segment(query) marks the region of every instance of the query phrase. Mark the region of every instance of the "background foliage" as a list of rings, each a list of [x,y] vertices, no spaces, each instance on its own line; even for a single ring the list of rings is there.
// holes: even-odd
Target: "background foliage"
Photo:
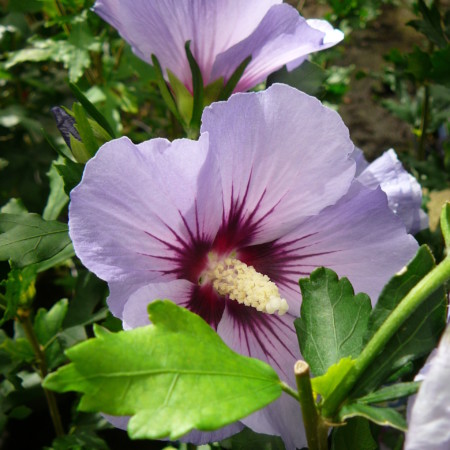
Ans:
[[[0,301],[3,310],[0,340],[0,446],[5,449],[34,447],[58,450],[75,449],[165,448],[167,443],[130,441],[126,434],[110,427],[100,415],[77,411],[79,397],[74,394],[57,395],[57,400],[62,416],[62,427],[69,433],[55,438],[41,381],[42,377],[69,361],[63,351],[93,336],[93,323],[116,332],[122,325],[109,314],[105,305],[107,286],[84,269],[74,256],[67,232],[67,207],[69,190],[78,183],[84,166],[75,161],[57,128],[52,108],[60,105],[74,112],[86,150],[71,139],[72,152],[93,152],[104,140],[126,134],[136,142],[158,136],[172,138],[182,134],[180,126],[168,111],[159,92],[153,68],[139,60],[117,34],[90,10],[93,0],[3,0],[0,4]],[[296,72],[290,74],[283,70],[269,78],[268,83],[283,81],[316,96],[342,113],[355,141],[372,159],[394,144],[406,166],[410,168],[426,189],[425,206],[429,207],[432,221],[444,199],[449,199],[450,155],[450,92],[448,68],[450,64],[450,13],[445,2],[366,0],[338,1],[292,2],[307,17],[325,17],[346,33],[346,41],[336,48],[316,55]],[[351,429],[336,432],[331,439],[336,450],[347,432],[365,436],[365,449],[377,447],[367,430],[395,449],[403,437],[395,431],[388,432],[359,418],[351,420]],[[266,437],[245,431],[213,447],[227,449],[283,449],[279,438]],[[439,262],[443,254],[443,238],[432,222],[432,228],[421,233],[418,240],[428,243]],[[405,381],[411,380],[429,350],[428,345],[419,361],[409,361]],[[398,47],[383,37],[394,16]],[[381,63],[374,67],[366,59],[374,59],[373,52]],[[186,448],[185,444],[173,443],[178,448]],[[361,320],[369,320],[369,310]],[[332,354],[329,365],[337,361]]]

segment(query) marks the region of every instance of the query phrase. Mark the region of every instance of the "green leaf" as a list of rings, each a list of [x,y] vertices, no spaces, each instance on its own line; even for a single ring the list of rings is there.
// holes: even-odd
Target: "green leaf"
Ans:
[[[319,268],[312,272],[309,278],[301,279],[299,283],[302,293],[301,317],[294,322],[296,329],[302,354],[316,376],[325,374],[330,366],[339,362],[342,357],[357,357],[362,348],[363,336],[367,329],[367,324],[371,309],[371,303],[369,297],[362,293],[355,295],[352,287],[347,278],[338,279],[336,273],[329,269]]]
[[[51,268],[62,264],[68,262],[71,258],[75,256],[74,248],[71,242],[63,250],[52,257],[41,262],[33,265],[36,269],[38,273],[43,272]]]
[[[87,271],[80,271],[76,281],[75,294],[69,305],[68,313],[64,321],[64,328],[71,327],[78,325],[86,325],[93,322],[97,315],[94,311],[99,304],[107,297],[107,285],[93,274]],[[101,314],[106,318],[106,309],[103,309]]]
[[[320,394],[325,400],[329,395],[335,388],[348,374],[354,365],[354,361],[349,357],[343,358],[337,363],[329,367],[326,373],[323,375],[312,379],[311,382],[313,390],[316,394]]]
[[[91,156],[85,145],[84,145],[82,141],[77,140],[73,135],[70,135],[70,148],[73,156],[77,162],[83,164],[83,165],[89,160]]]
[[[443,207],[441,211],[440,221],[441,231],[442,229],[442,234],[444,238],[445,245],[447,249],[447,254],[449,257],[450,253],[450,202],[447,202]]]
[[[440,47],[446,46],[447,41],[441,25],[441,18],[440,13],[435,3],[433,2],[429,9],[424,0],[419,0],[418,5],[419,11],[422,17],[422,20],[415,20],[408,22],[408,24],[424,34],[430,41],[436,44]]]
[[[47,203],[43,212],[43,220],[56,220],[65,206],[67,205],[69,198],[64,189],[64,181],[54,165],[63,163],[64,158],[60,157],[55,161],[53,161],[49,171],[47,174],[50,180],[50,194],[48,198]]]
[[[17,198],[11,198],[5,205],[0,208],[0,213],[15,214],[27,214],[28,212],[26,208],[21,199]]]
[[[413,52],[408,55],[407,60],[407,72],[412,74],[416,80],[422,82],[429,78],[432,66],[431,62],[430,57],[427,53],[423,51],[418,47],[416,46]]]
[[[220,442],[220,447],[224,449],[241,450],[285,450],[285,446],[281,438],[277,436],[262,434],[257,433],[247,428],[246,428],[239,433],[227,439]]]
[[[71,243],[68,233],[68,229],[67,225],[56,221],[46,221],[36,214],[28,213],[30,214],[0,214],[0,248],[0,260],[6,260],[10,259],[18,268],[47,260],[62,251]]]
[[[156,80],[163,99],[170,111],[175,117],[178,121],[184,127],[186,125],[177,108],[177,106],[164,78],[163,72],[159,62],[156,56],[153,53],[151,56],[154,68],[155,68]]]
[[[64,184],[64,189],[67,195],[70,195],[70,191],[76,186],[80,183],[84,169],[84,165],[79,163],[74,162],[66,158],[60,163],[55,163],[55,168],[61,176],[63,180]]]
[[[91,117],[110,135],[111,139],[115,138],[115,134],[109,123],[105,118],[91,102],[87,98],[75,84],[69,82],[69,86],[72,92]]]
[[[52,450],[82,450],[86,449],[93,450],[110,450],[107,444],[104,440],[97,436],[95,432],[87,430],[75,430],[75,432],[55,439],[52,444]]]
[[[167,73],[169,81],[171,88],[174,93],[175,100],[179,114],[181,115],[186,123],[188,123],[191,121],[193,109],[193,97],[192,95],[181,81],[167,68]]]
[[[73,103],[73,110],[76,122],[75,126],[81,137],[82,144],[76,139],[72,135],[70,136],[72,151],[74,151],[73,144],[75,142],[84,146],[86,149],[89,156],[90,157],[94,156],[98,149],[98,145],[96,140],[92,129],[90,125],[86,114],[81,104],[77,103]],[[79,162],[87,162],[85,161],[79,160]]]
[[[446,313],[446,305],[443,288],[439,288],[424,302],[419,307],[405,322],[387,344],[382,354],[374,360],[361,377],[352,395],[359,396],[372,391],[385,382],[390,375],[411,361],[427,355],[436,346],[445,325]],[[410,290],[429,272],[435,267],[434,258],[427,246],[422,246],[410,264],[391,279],[381,292],[379,299],[370,317],[368,332],[365,338],[366,343]]]
[[[232,95],[233,91],[237,85],[243,74],[245,70],[252,60],[252,56],[250,55],[242,61],[242,62],[236,69],[226,83],[221,92],[217,100],[226,100]]]
[[[68,299],[62,299],[53,305],[53,307],[48,311],[41,307],[37,312],[34,322],[34,329],[38,340],[41,345],[45,346],[60,330],[68,309]]]
[[[0,322],[14,318],[19,307],[30,307],[36,293],[35,285],[36,277],[36,266],[29,266],[22,269],[12,269],[8,274],[7,280],[1,282],[0,285],[5,286],[5,292],[4,297],[6,301],[6,309]]]
[[[442,84],[448,88],[450,88],[450,77],[448,69],[450,65],[450,45],[447,45],[444,49],[433,52],[431,55],[432,72],[430,77],[432,81],[438,84]],[[444,114],[448,115],[448,110],[445,110]]]
[[[369,421],[361,417],[356,417],[347,421],[345,426],[338,427],[333,430],[332,437],[332,443],[331,450],[375,450],[379,448],[371,433]]]
[[[406,382],[404,383],[399,383],[389,386],[383,388],[358,399],[357,400],[358,403],[379,403],[394,400],[400,398],[409,396],[415,394],[418,390],[420,386],[421,382]]]
[[[195,130],[200,130],[200,125],[204,102],[204,86],[201,71],[190,49],[190,41],[186,41],[185,48],[186,54],[189,64],[191,71],[192,76],[193,94],[193,104],[192,117],[190,123],[190,127]]]
[[[25,362],[29,363],[33,361],[35,357],[33,350],[30,344],[27,339],[23,338],[14,339],[6,338],[0,345],[0,349],[5,351],[9,355],[12,360],[19,362]]]
[[[48,311],[43,308],[39,309],[34,320],[34,329],[38,340],[44,349],[48,367],[51,369],[56,366],[65,359],[63,352],[63,347],[57,338],[59,333],[62,329],[62,325],[68,309],[68,303],[67,299],[63,299],[54,304],[52,308]]]
[[[375,407],[363,404],[355,403],[351,403],[343,406],[340,410],[338,416],[339,420],[344,421],[347,419],[354,417],[363,417],[379,425],[392,427],[403,431],[407,431],[407,425],[405,419],[395,410],[391,408],[385,408]]]
[[[132,438],[175,439],[194,429],[205,431],[217,429],[248,415],[272,402],[281,395],[281,383],[275,371],[269,366],[261,361],[236,354],[225,345],[214,331],[198,316],[168,301],[155,301],[148,306],[152,325],[118,333],[102,333],[97,337],[67,350],[67,355],[73,362],[47,377],[44,383],[46,388],[62,392],[73,390],[84,393],[79,408],[85,411],[99,411],[114,415],[132,415],[127,429]]]

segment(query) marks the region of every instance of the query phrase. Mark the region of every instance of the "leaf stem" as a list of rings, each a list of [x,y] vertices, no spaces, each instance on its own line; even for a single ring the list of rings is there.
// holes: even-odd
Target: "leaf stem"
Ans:
[[[426,157],[426,153],[425,144],[427,134],[426,131],[428,126],[429,106],[429,85],[425,81],[424,90],[424,97],[422,107],[421,123],[419,144],[418,151],[418,157],[419,161],[424,161]]]
[[[328,428],[318,413],[314,399],[311,383],[309,365],[304,361],[297,361],[294,367],[299,397],[299,401],[302,411],[302,416],[306,434],[309,450],[327,450],[328,448],[327,440],[328,432]]]
[[[431,271],[415,285],[392,312],[367,344],[361,353],[355,361],[354,367],[345,380],[325,401],[322,408],[322,413],[324,417],[333,417],[352,389],[367,368],[372,362],[382,351],[384,347],[409,316],[416,310],[418,306],[428,298],[433,292],[450,279],[450,256],[448,256],[442,262]]]
[[[24,330],[26,336],[32,347],[40,373],[41,378],[44,379],[48,373],[48,370],[44,352],[43,352],[39,343],[30,319],[30,310],[19,308],[17,315],[20,322]],[[64,431],[59,410],[55,396],[53,392],[43,388],[56,436],[59,437],[64,436]]]

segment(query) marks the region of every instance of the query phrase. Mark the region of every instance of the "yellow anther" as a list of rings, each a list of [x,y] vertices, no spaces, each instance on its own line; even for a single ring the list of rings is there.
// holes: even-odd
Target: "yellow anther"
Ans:
[[[213,288],[221,295],[228,295],[229,299],[234,300],[242,304],[256,308],[257,310],[272,314],[276,312],[280,315],[285,314],[288,310],[288,305],[285,299],[281,298],[277,286],[267,276],[256,271],[253,266],[249,266],[235,258],[227,258],[223,261],[211,261],[212,265],[210,270],[206,273],[206,278],[213,284]]]

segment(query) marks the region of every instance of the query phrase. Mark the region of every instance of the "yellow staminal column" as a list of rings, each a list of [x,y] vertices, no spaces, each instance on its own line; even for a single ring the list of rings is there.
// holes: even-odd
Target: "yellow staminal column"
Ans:
[[[281,298],[278,288],[267,276],[256,271],[253,266],[248,266],[237,259],[229,257],[222,261],[215,262],[211,261],[210,269],[205,276],[212,284],[214,289],[222,296],[228,295],[229,299],[234,300],[244,305],[253,307],[260,311],[272,314],[276,312],[280,315],[285,314],[288,310],[288,305],[285,299]]]

